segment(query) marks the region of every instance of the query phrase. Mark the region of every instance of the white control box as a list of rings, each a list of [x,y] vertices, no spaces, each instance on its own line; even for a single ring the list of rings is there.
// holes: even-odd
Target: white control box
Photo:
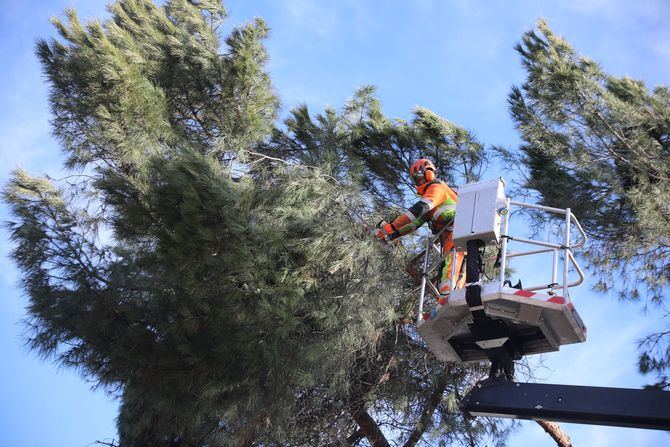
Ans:
[[[506,208],[506,199],[504,190],[505,184],[503,178],[467,184],[458,189],[458,199],[453,234],[454,245],[458,251],[465,251],[468,240],[481,239],[487,245],[494,245],[499,243],[502,217],[499,210]]]

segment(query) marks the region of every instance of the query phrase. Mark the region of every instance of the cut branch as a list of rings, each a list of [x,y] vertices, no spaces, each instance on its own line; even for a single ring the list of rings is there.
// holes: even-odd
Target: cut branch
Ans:
[[[552,437],[556,443],[558,447],[572,447],[571,441],[568,435],[561,428],[557,423],[546,421],[540,420],[535,421]]]

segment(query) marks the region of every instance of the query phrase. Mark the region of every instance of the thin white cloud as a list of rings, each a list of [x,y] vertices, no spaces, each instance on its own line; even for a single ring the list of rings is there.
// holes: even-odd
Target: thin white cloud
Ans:
[[[596,13],[603,14],[610,13],[613,11],[618,11],[618,6],[622,3],[615,0],[591,0],[587,1],[581,0],[564,0],[563,5],[567,8],[576,11],[586,13]]]
[[[288,0],[283,3],[286,10],[294,25],[294,26],[310,30],[320,37],[324,38],[333,35],[339,24],[339,15],[337,7],[332,5],[337,5],[337,3],[319,2],[315,2],[308,0]]]
[[[357,0],[347,0],[347,4],[349,11],[347,18],[354,26],[354,28],[358,36],[363,36],[375,31],[379,23],[376,18],[376,16],[370,8],[370,5],[364,2]]]
[[[665,39],[660,39],[656,40],[651,44],[652,50],[658,57],[657,62],[663,62],[666,74],[670,74],[669,67],[670,69],[670,34],[668,34]]]
[[[562,6],[569,10],[579,13],[594,15],[611,20],[636,20],[634,19],[657,20],[663,16],[659,14],[667,14],[669,10],[668,2],[664,0],[639,0],[635,2],[620,0],[563,0],[558,6]]]

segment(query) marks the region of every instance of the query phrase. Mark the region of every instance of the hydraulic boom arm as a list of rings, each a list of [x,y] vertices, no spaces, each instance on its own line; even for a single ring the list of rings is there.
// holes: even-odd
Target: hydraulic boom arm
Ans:
[[[462,409],[471,416],[485,416],[527,419],[538,419],[562,422],[670,430],[670,392],[651,389],[634,389],[527,383],[519,383],[506,380],[490,380],[479,383],[461,402]]]

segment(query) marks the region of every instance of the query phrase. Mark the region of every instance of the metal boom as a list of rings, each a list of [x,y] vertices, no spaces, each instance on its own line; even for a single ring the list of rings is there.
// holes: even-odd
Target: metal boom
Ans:
[[[540,419],[561,422],[670,430],[670,392],[652,389],[634,389],[530,383],[519,383],[506,380],[483,381],[470,391],[461,402],[462,410],[472,416],[486,416],[525,419]]]
[[[470,324],[472,333],[477,336],[479,347],[491,361],[491,371],[488,379],[478,383],[461,401],[461,409],[470,416],[483,416],[525,419],[537,419],[561,422],[670,430],[670,392],[652,389],[635,389],[514,382],[514,361],[521,357],[510,340],[503,324],[486,316],[481,309],[481,288],[478,283],[481,263],[479,247],[484,245],[482,241],[472,240],[467,243],[466,275],[467,279],[466,298],[474,320]]]

